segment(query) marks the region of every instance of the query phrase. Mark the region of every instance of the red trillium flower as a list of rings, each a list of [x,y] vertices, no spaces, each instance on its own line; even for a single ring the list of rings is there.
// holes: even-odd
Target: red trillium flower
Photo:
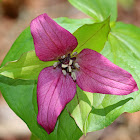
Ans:
[[[41,61],[51,61],[55,60],[57,61],[53,66],[45,68],[40,72],[38,79],[37,88],[37,92],[38,112],[37,121],[47,132],[49,134],[54,130],[57,119],[61,112],[65,107],[67,103],[71,101],[74,97],[76,93],[76,84],[83,90],[88,92],[95,93],[109,94],[118,95],[126,95],[138,90],[137,85],[131,74],[114,64],[102,55],[97,52],[93,50],[87,49],[83,49],[78,55],[76,52],[72,53],[75,48],[76,48],[78,44],[77,40],[71,33],[60,26],[54,21],[46,14],[42,14],[36,18],[31,22],[31,32],[34,41],[35,49],[36,54]]]

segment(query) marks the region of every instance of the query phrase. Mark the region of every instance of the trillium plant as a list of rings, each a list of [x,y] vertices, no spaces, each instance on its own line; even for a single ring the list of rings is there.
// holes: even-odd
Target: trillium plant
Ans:
[[[117,0],[99,0],[98,4],[96,0],[69,0],[69,2],[77,8],[92,17],[88,19],[76,19],[62,18],[52,19],[45,13],[32,20],[30,26],[22,32],[13,45],[3,61],[0,70],[0,89],[6,101],[11,108],[28,126],[32,133],[31,139],[33,140],[38,138],[42,140],[55,140],[60,139],[77,140],[84,134],[102,129],[109,125],[120,115],[124,112],[135,112],[140,110],[139,99],[140,98],[138,89],[140,80],[140,68],[139,64],[140,56],[139,57],[140,49],[138,45],[140,42],[140,29],[133,25],[116,22],[117,14]]]
[[[137,85],[131,74],[115,65],[107,59],[104,56],[93,50],[87,49],[83,49],[78,55],[77,52],[71,53],[77,48],[78,43],[75,37],[69,32],[60,26],[54,21],[47,16],[47,14],[43,14],[38,17],[31,22],[31,31],[34,41],[36,55],[38,56],[41,61],[47,61],[56,60],[53,66],[45,68],[41,71],[38,78],[37,89],[38,113],[37,120],[40,125],[50,134],[54,130],[57,118],[68,102],[70,102],[74,97],[76,93],[76,83],[82,90],[93,93],[98,93],[120,95],[126,95],[138,90]]]

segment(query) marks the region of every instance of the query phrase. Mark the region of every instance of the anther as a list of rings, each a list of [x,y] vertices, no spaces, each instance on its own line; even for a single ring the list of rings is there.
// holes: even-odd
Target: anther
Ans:
[[[75,72],[73,72],[72,71],[71,76],[74,81],[76,81],[76,76]]]
[[[73,60],[70,59],[69,64],[70,65],[72,65],[73,61]]]
[[[77,69],[81,68],[80,67],[78,63],[76,63],[74,64]]]
[[[55,62],[53,65],[54,69],[55,68],[61,63],[59,62]]]
[[[60,57],[62,58],[60,59],[63,59],[67,56],[64,55]]]
[[[79,53],[76,52],[75,51],[72,55],[73,56],[75,56]]]
[[[61,68],[62,67],[63,68],[67,68],[69,66],[66,64],[62,64]]]
[[[63,75],[67,76],[66,75],[66,71],[64,70],[62,70]]]
[[[71,72],[72,72],[72,70],[71,66],[68,66],[68,71]]]

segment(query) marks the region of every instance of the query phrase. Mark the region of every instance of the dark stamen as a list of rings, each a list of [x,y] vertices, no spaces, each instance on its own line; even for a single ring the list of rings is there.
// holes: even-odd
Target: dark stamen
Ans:
[[[65,76],[67,72],[68,73],[69,73],[74,81],[76,80],[76,75],[74,71],[75,70],[80,68],[80,65],[79,67],[78,63],[75,62],[76,59],[77,58],[72,56],[72,58],[70,54],[69,53],[66,57],[65,55],[63,56],[59,59],[58,60],[60,61],[54,64],[54,68],[58,67],[62,69],[62,72]]]

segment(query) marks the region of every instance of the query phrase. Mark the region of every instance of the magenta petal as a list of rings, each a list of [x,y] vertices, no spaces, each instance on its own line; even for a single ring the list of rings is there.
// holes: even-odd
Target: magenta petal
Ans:
[[[60,114],[63,109],[64,109],[65,105],[73,99],[75,95],[76,91],[76,83],[74,83],[72,79],[68,74],[65,76],[62,74],[61,69],[58,68],[54,69],[53,67],[50,67],[43,69],[40,73],[38,78],[37,91],[38,112],[37,121],[47,132],[49,134],[54,130],[56,122],[57,122],[57,118]]]
[[[117,95],[126,95],[138,90],[137,84],[136,83],[131,74],[114,64],[102,55],[98,53],[95,51],[88,49],[84,49],[77,57],[77,61],[80,66],[80,70],[76,72],[77,79],[76,81],[78,85],[82,90],[94,93],[112,94]]]
[[[46,14],[43,14],[32,20],[30,27],[31,29],[31,33],[33,37],[35,48],[36,54],[39,58],[40,60],[44,61],[48,61],[55,60],[59,57],[69,53],[73,51],[76,47],[78,43],[77,44],[77,40],[71,33],[60,26]]]

